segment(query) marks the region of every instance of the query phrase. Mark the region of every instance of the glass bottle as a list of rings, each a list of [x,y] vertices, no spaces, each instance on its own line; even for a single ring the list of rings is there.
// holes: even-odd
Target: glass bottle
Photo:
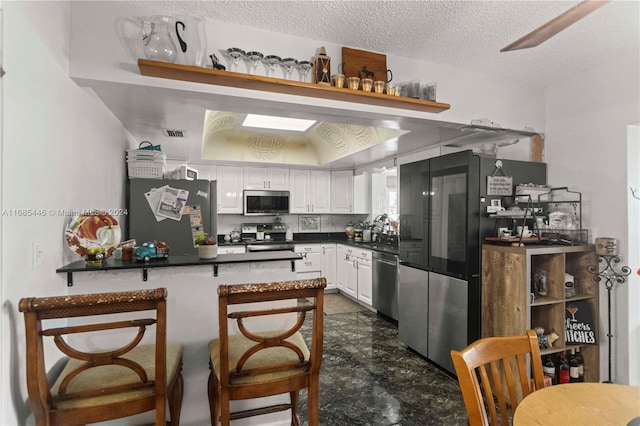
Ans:
[[[570,382],[578,382],[580,381],[579,372],[579,367],[578,360],[577,360],[575,348],[571,348],[571,351],[569,356],[570,376]]]
[[[558,384],[564,384],[570,382],[570,368],[565,352],[560,352],[560,356],[558,372],[558,381],[557,379]]]
[[[576,348],[576,352],[575,354],[578,366],[578,368],[579,382],[584,382],[584,360],[582,354],[581,356],[580,348]]]
[[[556,368],[551,356],[548,355],[544,357],[543,364],[543,371],[544,375],[550,377],[551,379],[552,385],[556,385]]]

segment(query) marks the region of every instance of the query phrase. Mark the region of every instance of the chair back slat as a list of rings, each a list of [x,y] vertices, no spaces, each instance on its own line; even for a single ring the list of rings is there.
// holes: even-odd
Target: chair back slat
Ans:
[[[450,351],[453,360],[471,426],[500,425],[508,425],[519,402],[530,393],[543,387],[543,378],[541,357],[536,334],[533,330],[528,330],[526,336],[492,337],[480,339],[461,351]]]

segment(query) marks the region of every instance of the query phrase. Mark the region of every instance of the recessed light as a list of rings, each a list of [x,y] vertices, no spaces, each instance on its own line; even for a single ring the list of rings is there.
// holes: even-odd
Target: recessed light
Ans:
[[[247,127],[267,129],[301,132],[305,132],[317,122],[312,120],[273,116],[250,114],[248,114],[242,124],[243,127]]]

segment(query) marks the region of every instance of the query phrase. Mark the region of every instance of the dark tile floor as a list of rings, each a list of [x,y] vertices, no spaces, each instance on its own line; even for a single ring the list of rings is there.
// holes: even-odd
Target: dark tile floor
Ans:
[[[467,416],[457,381],[444,373],[416,354],[399,343],[397,326],[369,311],[325,316],[323,360],[320,376],[320,422],[322,426],[337,425],[421,426],[430,425],[468,425]],[[302,422],[306,425],[306,390],[300,394],[299,416]]]

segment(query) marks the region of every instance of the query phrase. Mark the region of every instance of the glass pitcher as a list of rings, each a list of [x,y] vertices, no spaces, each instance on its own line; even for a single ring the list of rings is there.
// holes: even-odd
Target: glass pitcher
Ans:
[[[147,59],[171,63],[175,63],[177,56],[177,48],[171,37],[170,32],[174,23],[174,18],[167,16],[152,16],[154,17],[142,19],[143,47],[144,53]]]

